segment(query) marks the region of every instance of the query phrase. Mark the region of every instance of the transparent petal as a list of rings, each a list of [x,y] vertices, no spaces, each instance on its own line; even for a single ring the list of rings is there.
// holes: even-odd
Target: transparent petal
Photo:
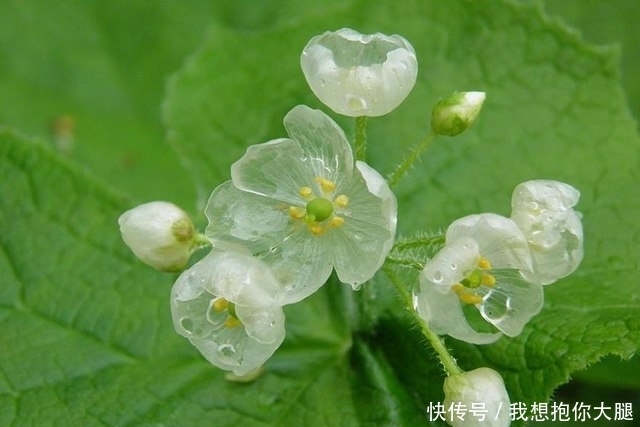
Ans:
[[[275,297],[279,305],[297,302],[312,294],[326,282],[333,267],[332,248],[323,249],[323,236],[313,236],[303,223],[290,221],[286,206],[269,198],[238,190],[229,181],[217,187],[212,194],[205,210],[209,223],[205,233],[213,242],[214,246],[232,243],[239,244],[247,248],[251,253],[269,266],[279,286]]]
[[[478,243],[481,256],[489,259],[493,267],[505,269],[510,268],[525,271],[532,271],[531,256],[526,238],[517,226],[511,219],[492,213],[484,213],[463,217],[453,222],[448,228],[446,234],[446,242],[453,240],[461,236],[466,236],[472,238]]]
[[[527,282],[518,271],[511,270],[491,270],[496,280],[496,285],[492,288],[481,287],[478,292],[486,292],[483,297],[483,301],[478,307],[483,318],[502,331],[505,335],[513,337],[519,335],[526,324],[534,316],[540,312],[543,304],[543,289],[541,285]]]
[[[579,198],[579,191],[567,184],[555,181],[544,180],[526,181],[518,186],[514,191],[512,199],[512,218],[524,234],[528,241],[532,252],[534,263],[534,273],[528,276],[530,280],[545,284],[549,284],[575,271],[583,258],[583,234],[580,214],[573,209]]]
[[[502,335],[498,333],[482,333],[472,329],[465,316],[459,298],[450,288],[464,278],[464,272],[475,268],[478,256],[478,245],[473,239],[461,237],[448,244],[431,259],[426,264],[420,275],[420,285],[419,290],[414,296],[414,305],[417,312],[429,325],[435,333],[449,335],[457,339],[474,344],[487,344],[496,341]]]
[[[260,367],[276,350],[284,338],[284,319],[281,308],[272,304],[272,300],[255,296],[265,294],[259,286],[264,278],[254,276],[265,272],[252,270],[251,264],[248,269],[254,273],[244,274],[239,270],[244,270],[246,265],[237,262],[243,258],[250,263],[252,258],[244,253],[238,260],[226,252],[214,250],[190,269],[181,274],[172,288],[170,305],[174,327],[178,333],[188,338],[209,362],[225,370],[231,370],[238,375],[244,375]],[[225,326],[225,322],[228,318],[228,311],[219,312],[212,308],[214,302],[221,298],[231,301],[239,301],[247,303],[256,300],[262,305],[237,307],[242,314],[241,325],[234,327]],[[274,321],[272,329],[265,328],[265,318],[268,326]],[[233,283],[218,283],[228,281]]]
[[[236,308],[236,313],[246,328],[246,332],[250,337],[263,344],[281,343],[284,339],[285,335],[285,328],[284,324],[285,318],[282,308],[276,305],[268,307],[255,307],[238,305]]]
[[[314,236],[301,223],[299,229],[279,244],[267,251],[256,255],[271,267],[272,271],[282,286],[276,297],[277,304],[283,305],[298,302],[316,292],[328,279],[333,268],[332,255],[333,248],[329,247],[329,240],[322,238],[326,236]]]
[[[298,142],[302,150],[305,167],[310,169],[313,177],[322,177],[334,181],[338,186],[343,179],[350,179],[354,163],[352,151],[348,141],[342,129],[327,115],[321,111],[312,109],[304,105],[297,105],[284,117],[284,124],[291,139]],[[289,168],[288,164],[281,164],[280,168]]]
[[[395,35],[388,36],[380,33],[365,35],[350,29],[344,28],[334,32],[327,32],[311,39],[301,54],[301,66],[306,79],[313,92],[324,103],[338,113],[353,117],[362,116],[378,116],[386,114],[398,106],[406,97],[414,86],[417,75],[417,60],[412,46],[402,37]]]
[[[395,237],[397,218],[397,204],[396,199],[382,176],[363,162],[357,162],[356,166],[359,173],[355,173],[349,186],[338,189],[349,196],[349,203],[347,207],[336,212],[340,216],[344,217],[346,221],[342,228],[327,231],[327,238],[332,240],[331,246],[335,248],[334,261],[336,271],[340,280],[349,284],[356,289],[363,283],[370,279],[381,266],[392,247]]]
[[[229,180],[219,186],[213,191],[205,208],[205,213],[209,221],[205,233],[212,241],[221,240],[231,242],[237,242],[247,247],[254,254],[266,251],[284,241],[294,231],[287,211],[288,205],[269,198],[238,190]]]
[[[313,185],[315,176],[310,160],[297,141],[282,138],[264,143],[249,146],[245,154],[231,166],[231,175],[234,186],[240,190],[257,194],[288,204],[304,205],[305,201],[299,194],[300,187]]]

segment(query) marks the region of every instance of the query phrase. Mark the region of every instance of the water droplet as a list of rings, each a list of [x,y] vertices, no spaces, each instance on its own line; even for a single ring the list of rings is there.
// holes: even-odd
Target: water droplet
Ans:
[[[278,246],[273,246],[269,248],[269,251],[272,253],[276,253],[278,250]]]
[[[229,344],[223,344],[219,346],[217,350],[220,354],[221,355],[227,357],[232,357],[235,355],[236,351],[233,345]]]
[[[432,280],[434,283],[438,283],[442,282],[443,278],[443,275],[441,271],[436,271],[433,273]]]
[[[348,107],[354,111],[359,111],[363,110],[367,108],[367,103],[363,98],[354,96],[348,96],[347,101]]]
[[[189,318],[184,317],[186,318],[181,318],[179,322],[181,327],[183,328],[186,333],[192,334],[193,332],[194,324],[193,326],[193,321]]]
[[[353,234],[353,238],[356,240],[362,240],[364,236],[363,233],[359,232],[357,232]]]
[[[456,263],[452,263],[451,262],[450,267],[452,270],[456,270],[458,267]]]

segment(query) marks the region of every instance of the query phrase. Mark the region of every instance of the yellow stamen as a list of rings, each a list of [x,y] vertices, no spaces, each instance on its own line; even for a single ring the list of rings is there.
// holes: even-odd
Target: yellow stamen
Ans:
[[[461,302],[468,304],[478,304],[482,303],[483,299],[478,295],[474,293],[459,293],[458,296]]]
[[[234,328],[238,327],[242,325],[242,322],[237,318],[233,316],[228,316],[226,320],[224,322],[224,326],[228,328]]]
[[[311,233],[317,236],[321,235],[324,231],[323,227],[319,224],[316,223],[314,224],[309,225],[309,229]]]
[[[338,228],[343,226],[345,222],[344,218],[338,216],[334,216],[330,219],[329,224],[330,227]]]
[[[323,192],[325,193],[329,193],[334,191],[336,186],[334,182],[325,178],[321,177],[316,177],[315,180],[320,186]]]
[[[304,186],[299,189],[299,195],[306,199],[306,198],[310,197],[313,193],[312,189],[310,187]]]
[[[306,213],[305,209],[301,207],[295,206],[290,206],[289,209],[289,216],[294,219],[301,219],[305,217]]]
[[[496,283],[496,277],[492,275],[487,273],[483,273],[481,277],[481,281],[482,285],[484,285],[488,287],[494,287]]]
[[[229,303],[226,299],[222,298],[217,298],[213,303],[213,307],[214,311],[219,312],[217,313],[225,311],[229,307]]]
[[[347,196],[343,194],[344,195],[340,195],[335,198],[334,201],[337,207],[341,208],[345,208],[348,204],[349,200]]]
[[[483,257],[480,257],[478,261],[478,268],[486,270],[491,269],[491,264],[489,260]]]

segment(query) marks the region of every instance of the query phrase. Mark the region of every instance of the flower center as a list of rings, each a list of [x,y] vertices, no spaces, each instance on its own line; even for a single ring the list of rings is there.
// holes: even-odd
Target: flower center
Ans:
[[[483,286],[491,288],[495,286],[496,282],[496,278],[487,271],[491,271],[491,265],[488,259],[480,256],[477,262],[477,267],[467,273],[464,279],[462,279],[458,284],[453,285],[452,289],[457,295],[461,302],[468,304],[480,304],[483,300],[482,296],[473,290]]]
[[[235,305],[224,298],[219,297],[211,301],[210,308],[210,315],[226,315],[223,324],[225,327],[230,329],[238,327],[242,325],[242,323],[237,316],[235,308]]]
[[[325,220],[331,216],[334,210],[332,202],[326,199],[322,198],[316,198],[307,203],[306,208],[306,214],[308,218],[313,218],[313,220],[317,222],[321,222]]]
[[[307,201],[304,207],[298,206],[289,206],[289,216],[294,220],[299,221],[304,223],[312,234],[318,236],[323,234],[326,230],[343,226],[345,221],[343,217],[335,215],[336,210],[345,209],[349,202],[348,196],[342,194],[334,197],[336,186],[334,182],[323,177],[316,177],[314,181],[316,182],[318,191],[314,191],[310,186],[304,186],[299,189],[299,195]]]

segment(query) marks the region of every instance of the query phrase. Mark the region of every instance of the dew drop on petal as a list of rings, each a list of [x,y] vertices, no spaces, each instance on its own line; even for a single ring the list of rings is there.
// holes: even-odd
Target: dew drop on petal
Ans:
[[[221,356],[229,357],[233,357],[234,356],[236,351],[234,346],[230,344],[223,344],[218,347],[217,351],[219,352]]]
[[[180,325],[184,330],[186,332],[190,334],[194,333],[193,332],[194,324],[193,326],[193,321],[189,318],[185,317],[185,318],[180,319]]]
[[[450,267],[452,270],[456,270],[458,267],[459,266],[455,263],[451,263],[450,266]]]
[[[441,271],[435,271],[432,276],[432,280],[434,283],[438,283],[442,282],[443,278],[443,275]]]

